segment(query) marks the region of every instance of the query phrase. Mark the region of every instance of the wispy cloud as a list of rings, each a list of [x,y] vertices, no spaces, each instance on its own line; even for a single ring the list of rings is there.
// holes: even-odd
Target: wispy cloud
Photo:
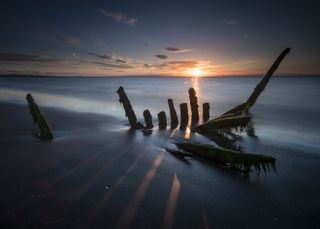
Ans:
[[[194,50],[192,49],[187,49],[175,47],[168,46],[167,48],[166,46],[166,51],[170,53],[181,53],[190,52]]]
[[[133,60],[131,58],[125,57],[115,54],[105,54],[101,55],[96,53],[90,52],[89,51],[89,55],[95,56],[95,57],[107,60],[112,60],[119,63],[131,63]]]
[[[77,46],[81,45],[81,43],[79,39],[70,35],[64,33],[59,31],[49,31],[47,32],[51,39],[52,40],[61,43],[61,42],[64,43],[71,45]]]
[[[134,66],[125,64],[116,64],[108,63],[93,61],[94,62],[90,62],[92,63],[96,65],[97,65],[113,69],[130,69],[134,68]]]
[[[115,21],[131,26],[133,26],[137,24],[138,20],[137,18],[130,17],[125,15],[121,13],[116,12],[112,12],[108,10],[100,9],[98,9],[98,13],[99,12],[103,15],[108,17],[114,20]]]
[[[108,60],[112,59],[112,56],[108,54],[109,55],[101,55],[91,52],[89,52],[89,55],[95,56],[95,57],[103,59],[108,59]]]
[[[239,23],[239,21],[235,19],[231,20],[225,20],[225,24],[230,25],[240,24]]]
[[[174,61],[167,61],[160,63],[152,63],[144,64],[143,66],[146,70],[149,69],[149,71],[158,72],[164,75],[173,75],[177,76],[190,75],[190,71],[191,73],[193,69],[200,69],[202,73],[206,74],[210,71],[208,69],[212,67],[210,63],[210,61],[198,60],[178,60]]]
[[[189,60],[182,60],[180,61],[169,61],[158,64],[151,64],[145,65],[145,67],[161,69],[173,70],[182,71],[180,70],[190,69],[206,65],[209,64],[205,61]]]
[[[0,53],[0,61],[3,62],[43,62],[56,62],[59,60],[43,57],[38,55],[28,54],[10,53]]]
[[[256,63],[260,61],[258,60],[252,59],[249,59],[245,60],[245,62],[250,63]]]
[[[157,57],[161,59],[166,59],[169,57],[167,55],[159,54],[155,55],[155,57]]]

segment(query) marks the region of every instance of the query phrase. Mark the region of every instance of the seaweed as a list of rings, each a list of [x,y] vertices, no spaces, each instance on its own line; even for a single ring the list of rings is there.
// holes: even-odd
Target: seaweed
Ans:
[[[242,171],[246,173],[249,173],[251,169],[255,170],[257,174],[261,174],[260,173],[262,169],[265,173],[270,173],[272,170],[276,172],[276,159],[270,156],[268,156],[257,154],[242,153],[238,151],[227,149],[215,147],[211,145],[205,144],[185,142],[175,142],[176,146],[180,149],[194,154],[200,157],[208,160],[214,162],[223,164],[228,165],[232,168]]]
[[[249,116],[227,116],[225,117],[221,117],[214,119],[196,127],[195,128],[196,131],[206,130],[209,134],[211,130],[212,131],[219,129],[236,129],[240,128],[245,127],[248,125],[251,120],[251,117]]]

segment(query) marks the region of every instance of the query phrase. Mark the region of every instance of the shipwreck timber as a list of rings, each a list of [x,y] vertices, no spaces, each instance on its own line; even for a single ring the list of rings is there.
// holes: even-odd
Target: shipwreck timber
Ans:
[[[205,122],[209,120],[210,116],[210,107],[209,103],[203,103],[203,122]]]
[[[143,114],[146,126],[146,128],[150,129],[154,128],[153,127],[152,117],[151,114],[149,110],[144,110]]]
[[[49,123],[44,115],[41,111],[31,94],[30,93],[26,95],[26,99],[29,105],[30,114],[31,114],[33,121],[33,125],[39,129],[39,132],[34,133],[34,136],[39,139],[44,140],[52,140],[54,137],[52,131],[52,129]]]
[[[119,95],[119,102],[122,104],[125,111],[125,114],[128,119],[130,125],[132,129],[137,129],[139,126],[137,122],[137,120],[136,116],[129,99],[128,98],[122,86],[121,85],[117,91],[117,92]]]
[[[191,109],[192,119],[192,123],[197,123],[199,120],[198,102],[198,98],[197,98],[195,89],[191,87],[188,91],[189,95]]]
[[[159,129],[165,129],[167,126],[167,120],[166,113],[163,111],[162,111],[158,113]]]
[[[188,111],[188,107],[187,103],[184,103],[180,104],[180,128],[181,130],[186,129],[186,128],[188,124],[188,118],[189,120]]]
[[[255,169],[258,175],[262,169],[266,174],[272,170],[276,171],[276,159],[272,157],[258,154],[254,154],[242,153],[237,151],[215,147],[211,145],[195,143],[185,142],[178,142],[175,143],[178,148],[184,151],[192,153],[200,157],[210,161],[228,165],[232,168],[242,171],[246,173],[249,173],[251,169]]]
[[[171,126],[173,128],[177,127],[178,125],[178,117],[176,111],[174,107],[173,101],[172,99],[168,99],[168,103],[170,112]]]
[[[281,53],[272,65],[266,74],[263,78],[256,86],[254,90],[250,96],[245,103],[243,103],[231,109],[223,114],[223,115],[230,114],[240,114],[248,111],[255,103],[259,96],[263,91],[264,90],[273,74],[277,69],[282,61],[285,57],[290,51],[290,48],[286,48],[286,49],[281,52]]]
[[[287,54],[290,52],[290,48],[287,48],[281,52],[281,53],[275,61],[261,81],[257,85],[247,101],[231,109],[220,116],[205,123],[194,128],[198,133],[208,137],[216,142],[219,146],[226,147],[232,149],[237,148],[234,143],[235,143],[236,135],[231,130],[242,130],[246,127],[250,125],[251,118],[246,114],[249,110],[255,103],[257,99],[267,85],[271,77]]]

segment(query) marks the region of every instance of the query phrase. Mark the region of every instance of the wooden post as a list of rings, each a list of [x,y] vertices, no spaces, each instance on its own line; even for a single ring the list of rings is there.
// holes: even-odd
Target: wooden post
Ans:
[[[210,107],[209,103],[203,103],[203,122],[205,122],[209,120],[210,116]]]
[[[181,118],[180,123],[180,129],[185,129],[187,127],[188,123],[188,107],[187,103],[183,103],[181,104],[180,105],[180,118],[181,116],[180,120]]]
[[[28,102],[31,115],[32,115],[34,125],[37,125],[40,131],[40,133],[36,133],[35,137],[36,137],[43,140],[52,140],[54,137],[52,131],[52,129],[50,125],[38,106],[35,101],[31,94],[30,93],[26,95],[26,98]]]
[[[135,114],[131,104],[122,86],[121,85],[117,91],[117,92],[119,95],[119,101],[122,105],[123,103],[123,109],[124,107],[126,117],[127,117],[130,124],[131,128],[135,129],[138,127],[136,115]]]
[[[177,127],[178,123],[178,119],[176,111],[174,107],[173,101],[172,99],[168,99],[168,103],[170,111],[171,127],[173,127],[173,128]]]
[[[262,79],[256,86],[254,90],[250,96],[247,100],[247,101],[231,109],[223,114],[223,115],[234,114],[238,115],[249,111],[249,110],[255,103],[259,96],[263,91],[267,85],[273,74],[277,69],[282,61],[285,57],[290,51],[290,48],[285,48],[277,58],[266,74]]]
[[[148,129],[152,129],[153,127],[152,117],[150,111],[148,110],[144,110],[143,114],[146,125],[146,126]]]
[[[199,117],[198,104],[198,100],[196,96],[196,92],[194,88],[190,88],[188,91],[189,95],[191,109],[192,117],[192,122],[194,123],[199,121]]]
[[[166,115],[164,111],[162,111],[158,113],[159,127],[161,129],[163,129],[167,127],[167,119]]]

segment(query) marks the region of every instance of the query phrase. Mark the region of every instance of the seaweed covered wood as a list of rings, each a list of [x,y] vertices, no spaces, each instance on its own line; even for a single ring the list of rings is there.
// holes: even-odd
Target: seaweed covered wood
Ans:
[[[137,129],[138,127],[137,119],[134,111],[130,102],[130,101],[127,96],[122,86],[121,85],[117,91],[117,92],[119,95],[119,102],[122,104],[125,111],[125,114],[128,119],[130,125],[132,129]]]
[[[209,120],[210,116],[210,107],[209,103],[203,103],[203,122],[205,122]]]
[[[223,117],[219,117],[216,119],[211,120],[203,124],[196,127],[195,128],[196,131],[205,131],[209,132],[213,130],[222,129],[230,129],[234,128],[235,129],[243,127],[246,127],[249,123],[251,119],[251,117],[249,116],[226,116],[228,117],[221,116]]]
[[[180,104],[180,129],[185,129],[187,127],[188,123],[188,107],[187,103],[184,103]]]
[[[199,121],[199,117],[198,104],[198,98],[197,98],[195,89],[191,87],[188,91],[189,95],[191,110],[192,118],[192,122],[195,123]]]
[[[36,125],[38,128],[40,132],[41,133],[36,133],[35,136],[36,137],[43,140],[52,140],[54,137],[52,131],[52,129],[49,123],[42,112],[41,111],[31,94],[30,93],[26,95],[26,99],[29,105],[29,109],[32,117],[33,119],[33,125]]]
[[[148,129],[152,129],[153,127],[152,117],[150,111],[146,109],[147,110],[144,110],[143,114],[146,125],[146,126]]]
[[[290,48],[285,48],[281,53],[270,68],[266,74],[263,78],[256,86],[254,90],[250,96],[245,103],[239,105],[224,113],[223,115],[230,114],[237,114],[241,113],[246,112],[254,105],[256,101],[259,96],[263,91],[264,90],[273,74],[277,69],[282,61],[285,57],[290,51]]]
[[[168,99],[168,103],[170,112],[171,126],[172,127],[174,128],[177,127],[178,123],[178,117],[176,111],[174,107],[173,101],[172,99]]]
[[[244,172],[248,173],[251,169],[255,169],[255,171],[259,174],[261,169],[266,173],[272,170],[276,171],[276,164],[275,166],[276,159],[272,157],[258,154],[254,154],[242,153],[237,151],[215,147],[211,145],[205,144],[185,142],[178,142],[174,144],[176,144],[179,149],[192,153],[202,158],[206,159],[210,161],[224,164],[228,164],[231,167]]]
[[[163,129],[167,127],[167,120],[166,113],[163,111],[162,111],[158,113],[159,127],[161,129]]]

